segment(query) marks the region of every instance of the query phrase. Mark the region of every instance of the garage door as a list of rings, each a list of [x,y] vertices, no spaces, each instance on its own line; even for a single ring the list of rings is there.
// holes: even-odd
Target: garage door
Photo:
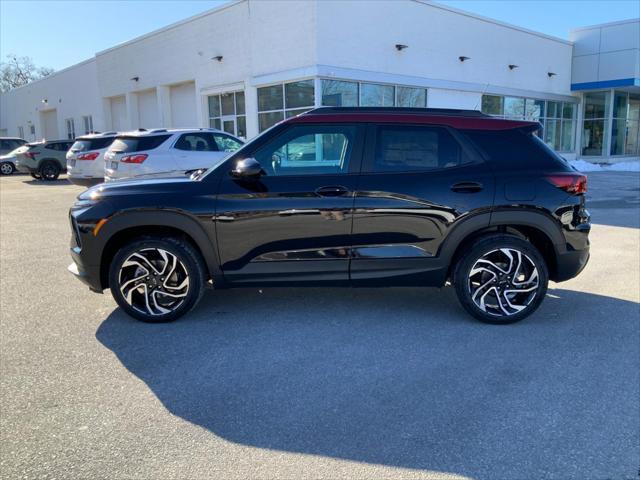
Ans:
[[[138,127],[149,129],[160,127],[158,107],[157,98],[155,89],[137,93],[139,121]]]
[[[171,126],[175,128],[194,127],[198,126],[196,111],[196,98],[195,83],[192,82],[170,87],[171,124]]]
[[[122,131],[126,130],[126,120],[127,116],[126,107],[126,101],[124,96],[111,98],[111,129],[117,131]]]
[[[55,140],[59,139],[58,127],[57,120],[57,111],[55,109],[41,112],[41,122],[43,137],[47,140]]]

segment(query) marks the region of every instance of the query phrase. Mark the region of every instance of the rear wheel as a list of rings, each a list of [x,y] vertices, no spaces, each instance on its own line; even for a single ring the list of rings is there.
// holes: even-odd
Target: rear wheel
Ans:
[[[0,164],[0,174],[5,175],[10,175],[14,173],[15,169],[15,168],[12,163],[8,162],[5,162]]]
[[[112,294],[120,307],[131,316],[141,321],[155,323],[173,321],[186,313],[194,307],[202,296],[206,280],[205,269],[200,254],[189,242],[176,238],[143,237],[133,241],[121,249],[115,256],[110,266],[109,283]]]
[[[485,323],[498,324],[507,324],[519,321],[530,315],[538,308],[546,293],[548,284],[548,268],[543,258],[535,247],[523,239],[509,235],[494,235],[477,239],[457,262],[454,273],[454,283],[457,295],[463,307],[472,315]]]
[[[59,177],[61,170],[60,166],[56,162],[52,161],[45,161],[40,167],[38,172],[41,178],[46,181],[54,181]]]

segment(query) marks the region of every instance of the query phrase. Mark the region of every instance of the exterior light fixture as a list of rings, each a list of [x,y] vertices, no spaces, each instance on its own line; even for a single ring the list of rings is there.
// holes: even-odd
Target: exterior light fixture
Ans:
[[[547,72],[548,77],[550,78],[557,75],[556,73],[552,72]]]
[[[458,58],[460,62],[463,62],[470,59],[470,57],[464,56],[459,56]]]
[[[519,68],[519,66],[514,64],[509,64],[508,67],[511,70],[515,70],[513,69]]]
[[[41,101],[41,103],[46,104],[48,103],[48,100],[45,98],[44,97]]]
[[[223,56],[222,55],[218,55],[213,57],[212,56],[212,60],[215,60],[219,62],[222,62],[223,58]]]
[[[133,77],[129,80],[137,82],[139,81],[139,77],[137,76]]]
[[[396,44],[395,47],[398,51],[401,51],[409,47],[407,46],[409,45],[400,44]]]

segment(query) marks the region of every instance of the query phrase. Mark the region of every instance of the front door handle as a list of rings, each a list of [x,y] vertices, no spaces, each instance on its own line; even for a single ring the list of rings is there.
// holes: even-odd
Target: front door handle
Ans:
[[[458,193],[474,193],[479,192],[483,189],[483,185],[480,182],[466,181],[464,182],[460,182],[455,184],[451,186],[451,190]]]
[[[315,193],[320,196],[331,197],[338,196],[342,196],[348,193],[350,191],[346,187],[337,185],[339,186],[324,186],[319,188],[315,190]]]

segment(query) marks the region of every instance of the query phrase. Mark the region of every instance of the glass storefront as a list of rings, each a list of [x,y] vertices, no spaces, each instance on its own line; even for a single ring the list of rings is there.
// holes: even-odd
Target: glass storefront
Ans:
[[[622,92],[615,91],[614,95],[613,106],[612,133],[611,138],[610,153],[612,156],[619,155],[640,155],[638,138],[640,134],[639,130],[640,116],[640,94],[636,93]]]
[[[226,132],[239,137],[246,138],[246,123],[245,100],[244,91],[238,91],[208,96],[209,126]]]
[[[285,118],[291,117],[312,109],[315,102],[314,91],[314,79],[286,83],[257,88],[258,102],[258,115],[259,131],[263,131],[281,121]]]
[[[490,115],[508,119],[540,121],[543,128],[537,133],[550,147],[559,152],[573,152],[577,109],[575,103],[550,101],[530,98],[500,96],[494,95],[482,95],[481,111]]]
[[[321,101],[323,106],[350,107],[362,106],[383,107],[403,107],[426,108],[427,104],[427,90],[423,88],[386,84],[377,84],[373,83],[323,79],[321,81],[322,97]]]

